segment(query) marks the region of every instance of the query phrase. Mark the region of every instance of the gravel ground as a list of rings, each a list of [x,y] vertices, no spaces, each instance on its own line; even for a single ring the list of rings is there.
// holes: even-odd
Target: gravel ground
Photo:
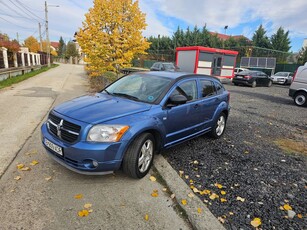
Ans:
[[[183,179],[206,204],[210,210],[224,225],[226,229],[255,229],[250,222],[256,218],[260,218],[261,224],[257,229],[307,229],[307,108],[296,107],[288,96],[288,86],[273,85],[271,88],[263,87],[256,88],[233,86],[229,84],[225,87],[231,92],[231,103],[232,109],[229,117],[226,132],[220,140],[213,140],[205,136],[189,141],[163,152],[167,160]],[[199,191],[204,191],[201,195]]]

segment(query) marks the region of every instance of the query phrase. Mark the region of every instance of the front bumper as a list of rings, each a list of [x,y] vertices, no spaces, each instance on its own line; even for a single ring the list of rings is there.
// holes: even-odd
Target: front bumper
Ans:
[[[122,159],[123,154],[125,150],[126,142],[106,143],[92,143],[84,141],[74,142],[76,143],[69,144],[59,139],[53,135],[49,133],[46,123],[44,123],[41,128],[42,139],[42,143],[46,150],[48,154],[55,160],[62,165],[71,170],[81,174],[100,175],[107,174],[119,169],[121,165]],[[46,146],[44,142],[45,139],[61,147],[63,152],[63,156],[55,152]],[[94,164],[91,162],[95,162]]]

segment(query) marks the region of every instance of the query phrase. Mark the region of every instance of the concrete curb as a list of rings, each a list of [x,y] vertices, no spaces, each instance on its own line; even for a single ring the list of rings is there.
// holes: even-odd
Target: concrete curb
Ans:
[[[160,174],[167,184],[172,193],[174,193],[179,204],[186,212],[187,216],[193,227],[193,229],[202,230],[226,230],[223,226],[209,210],[199,198],[195,194],[195,196],[191,198],[187,195],[192,192],[188,185],[182,180],[176,172],[164,158],[162,155],[156,155],[154,162],[154,165],[159,174]],[[181,200],[183,199],[187,200],[187,205],[182,205]],[[202,212],[200,213],[196,210],[201,207]]]

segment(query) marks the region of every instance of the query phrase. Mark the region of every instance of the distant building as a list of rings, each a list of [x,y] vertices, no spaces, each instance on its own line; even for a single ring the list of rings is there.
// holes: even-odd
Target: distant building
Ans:
[[[57,52],[59,47],[59,44],[61,43],[57,42],[50,42],[50,46],[51,50],[53,50]]]
[[[251,40],[250,40],[246,37],[242,35],[233,35],[235,36],[223,34],[215,32],[208,32],[212,35],[215,36],[215,35],[220,39],[223,41],[225,41],[232,37],[233,38],[236,40],[244,38],[242,39],[245,39],[247,42],[251,42]]]

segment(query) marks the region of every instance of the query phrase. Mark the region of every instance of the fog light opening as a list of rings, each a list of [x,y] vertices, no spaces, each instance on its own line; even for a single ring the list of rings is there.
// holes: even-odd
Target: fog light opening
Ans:
[[[87,159],[83,161],[84,167],[91,169],[93,169],[97,168],[99,164],[96,160],[91,159]]]

